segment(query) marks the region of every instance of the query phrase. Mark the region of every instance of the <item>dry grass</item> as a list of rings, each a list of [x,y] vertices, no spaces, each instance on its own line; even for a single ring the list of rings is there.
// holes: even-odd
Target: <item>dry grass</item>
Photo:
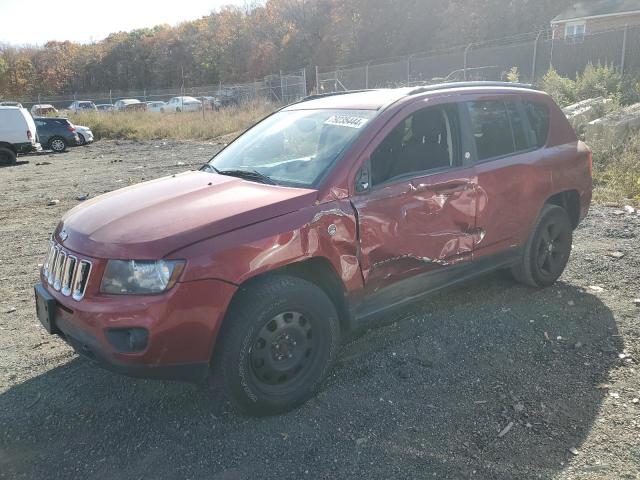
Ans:
[[[277,108],[276,104],[265,102],[250,102],[237,107],[224,108],[217,112],[213,111],[206,111],[203,118],[202,112],[184,113],[167,113],[135,112],[120,113],[116,112],[104,113],[100,112],[76,114],[70,114],[69,118],[73,123],[90,127],[96,139],[126,139],[141,140],[164,139],[187,140],[210,140],[231,133],[243,130],[265,117]]]
[[[594,199],[600,202],[631,203],[640,204],[640,132],[630,139],[623,148],[615,150],[600,148],[596,145],[593,146],[594,152]]]

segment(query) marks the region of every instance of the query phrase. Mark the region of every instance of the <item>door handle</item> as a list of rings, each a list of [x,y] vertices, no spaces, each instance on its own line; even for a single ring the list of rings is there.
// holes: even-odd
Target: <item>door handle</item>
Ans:
[[[451,195],[457,192],[463,191],[467,189],[469,184],[468,182],[453,182],[445,184],[432,186],[432,189],[437,193],[443,195]]]

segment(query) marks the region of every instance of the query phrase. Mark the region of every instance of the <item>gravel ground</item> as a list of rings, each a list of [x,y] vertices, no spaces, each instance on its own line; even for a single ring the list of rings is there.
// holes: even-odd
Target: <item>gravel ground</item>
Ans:
[[[0,361],[0,478],[218,479],[291,478],[333,479],[458,478],[499,479],[640,479],[640,308],[632,301],[640,296],[639,215],[615,215],[615,208],[596,206],[576,232],[571,263],[557,286],[537,291],[513,283],[505,273],[496,273],[394,313],[344,346],[339,362],[317,397],[288,415],[264,419],[247,418],[232,410],[219,394],[194,385],[130,379],[104,371],[76,355],[59,338],[48,336],[36,319],[31,291],[48,237],[62,213],[78,203],[77,196],[97,194],[201,164],[218,147],[214,144],[161,142],[101,142],[63,154],[27,157],[17,166],[0,169]],[[623,252],[622,259],[610,256],[612,252]],[[60,203],[46,206],[54,198]]]

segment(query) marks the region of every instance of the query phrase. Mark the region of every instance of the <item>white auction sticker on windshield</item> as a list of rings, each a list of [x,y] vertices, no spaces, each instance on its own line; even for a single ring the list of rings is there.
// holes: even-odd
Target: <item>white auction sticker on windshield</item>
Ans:
[[[367,123],[368,119],[360,117],[355,116],[343,115],[333,115],[327,119],[324,123],[327,125],[331,125],[349,127],[358,129],[363,127]]]

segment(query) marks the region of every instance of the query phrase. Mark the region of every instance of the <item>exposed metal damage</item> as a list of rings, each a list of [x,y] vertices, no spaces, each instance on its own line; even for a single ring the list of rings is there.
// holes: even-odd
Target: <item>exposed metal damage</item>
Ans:
[[[435,264],[443,266],[449,265],[449,262],[439,259],[433,259],[426,257],[422,257],[411,254],[406,254],[399,256],[393,257],[377,262],[371,265],[372,270],[388,264],[392,263],[406,259],[410,259],[427,264]]]

